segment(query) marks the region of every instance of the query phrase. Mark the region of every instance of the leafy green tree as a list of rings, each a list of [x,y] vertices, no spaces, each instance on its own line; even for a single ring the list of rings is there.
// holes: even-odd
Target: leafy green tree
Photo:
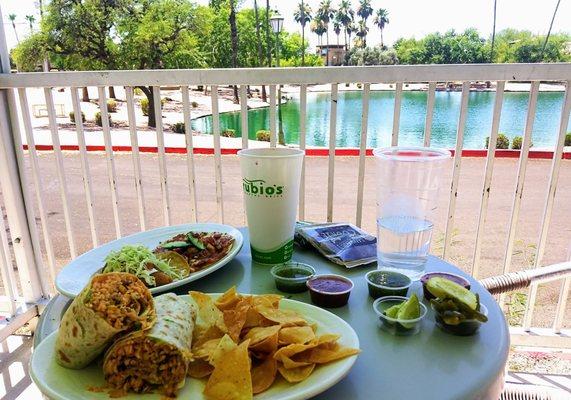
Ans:
[[[373,20],[373,23],[380,29],[381,35],[381,47],[384,47],[383,35],[383,31],[387,24],[389,23],[388,12],[386,9],[380,8],[377,12]]]
[[[305,64],[305,27],[307,23],[311,22],[312,16],[312,11],[309,5],[305,4],[303,0],[298,4],[298,6],[294,12],[294,20],[301,25],[302,29],[302,38],[301,42],[303,47],[302,52],[302,61],[301,65],[304,66]]]
[[[307,51],[309,45],[307,41],[302,40],[302,37],[297,33],[291,33],[283,32],[280,36],[281,59],[280,64],[283,66],[302,66],[302,54]],[[313,54],[305,54],[304,66],[319,66],[323,65],[323,61],[320,56]]]
[[[326,48],[327,46],[326,55],[326,65],[329,66],[329,34],[328,36],[329,28],[329,22],[333,19],[335,15],[335,11],[331,5],[331,0],[322,0],[316,13],[315,18],[322,23],[325,30],[326,38]]]
[[[10,14],[9,13],[8,18],[11,22],[11,24],[13,28],[17,42],[20,43],[18,35],[16,28],[15,21],[17,17],[17,15],[15,14]]]
[[[257,0],[254,1],[255,25],[257,50],[258,58],[256,66],[258,67],[263,65],[263,58],[262,45],[260,31],[260,18],[257,4]],[[267,96],[266,89],[265,85],[262,85],[262,101],[267,102]]]
[[[204,60],[198,49],[198,45],[193,33],[195,17],[195,5],[185,0],[155,0],[146,4],[142,7],[132,8],[129,13],[122,16],[117,26],[117,30],[121,43],[117,59],[121,62],[118,66],[124,69],[154,69],[177,68],[199,68],[205,66]],[[160,99],[154,99],[152,87],[140,86],[140,88],[148,99],[149,106],[148,125],[152,127],[156,126],[156,119],[154,111],[154,103]]]
[[[393,49],[387,49],[381,46],[376,46],[374,47],[369,47],[363,48],[355,47],[350,50],[346,56],[348,65],[356,65],[360,66],[365,65],[394,65],[398,63],[398,59],[396,51]]]
[[[17,47],[14,48],[11,55],[19,72],[32,72],[41,70],[41,65],[44,59],[48,56],[46,38],[46,36],[42,31],[31,35],[19,43]]]

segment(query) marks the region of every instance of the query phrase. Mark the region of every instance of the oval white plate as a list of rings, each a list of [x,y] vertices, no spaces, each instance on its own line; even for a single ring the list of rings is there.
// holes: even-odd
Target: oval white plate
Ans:
[[[109,395],[104,392],[91,392],[86,389],[90,386],[97,387],[104,387],[104,379],[100,363],[95,362],[86,368],[81,370],[66,369],[57,364],[55,360],[55,353],[56,331],[49,336],[33,351],[30,367],[30,375],[34,382],[44,394],[55,400],[109,400]],[[310,376],[305,380],[293,385],[278,377],[270,389],[253,397],[257,400],[299,400],[311,398],[333,386],[347,375],[356,360],[356,355],[327,364],[318,365]],[[318,326],[317,334],[332,333],[340,334],[339,343],[347,347],[359,348],[359,341],[357,335],[350,325],[337,316],[327,311],[312,305],[288,299],[281,299],[280,308],[296,310],[310,323],[315,322]],[[187,377],[186,385],[178,392],[178,399],[204,400],[203,391],[207,379],[200,380]],[[139,399],[150,400],[161,400],[163,396],[156,394],[130,394],[120,399],[131,400]],[[180,296],[186,298],[190,296]],[[220,295],[211,295],[215,297]]]
[[[55,282],[57,290],[64,295],[71,298],[77,296],[90,280],[91,276],[97,272],[103,267],[105,258],[111,251],[116,250],[127,244],[141,244],[153,249],[160,243],[180,233],[192,231],[201,232],[218,232],[230,234],[235,239],[232,247],[227,255],[217,262],[178,281],[174,281],[169,284],[154,288],[150,288],[151,294],[158,294],[199,279],[215,271],[230,262],[239,252],[243,244],[243,236],[236,228],[226,225],[211,223],[200,223],[196,224],[187,224],[164,227],[138,233],[115,240],[91,250],[73,260],[63,268],[57,276]]]

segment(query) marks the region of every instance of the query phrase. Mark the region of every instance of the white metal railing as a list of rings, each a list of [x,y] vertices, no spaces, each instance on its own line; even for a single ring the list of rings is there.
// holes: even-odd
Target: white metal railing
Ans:
[[[505,82],[513,80],[531,82],[523,147],[520,156],[504,262],[500,269],[509,271],[525,178],[532,129],[540,81],[565,81],[567,86],[561,113],[558,137],[551,169],[535,261],[539,267],[547,244],[546,239],[557,186],[565,135],[571,106],[570,84],[571,64],[470,65],[351,67],[212,70],[110,71],[0,74],[0,186],[8,216],[9,231],[14,244],[10,247],[0,220],[0,263],[2,267],[2,279],[11,313],[16,313],[17,300],[23,298],[25,303],[33,303],[50,294],[56,269],[54,251],[43,197],[42,172],[35,147],[27,94],[29,88],[43,88],[48,115],[68,244],[72,258],[77,255],[64,162],[60,144],[52,90],[58,86],[70,89],[75,121],[84,191],[93,246],[99,243],[94,202],[94,189],[87,154],[78,93],[78,87],[93,86],[98,88],[108,179],[115,233],[118,238],[123,232],[119,215],[119,190],[104,88],[108,86],[124,86],[125,90],[134,171],[132,178],[136,194],[140,229],[147,228],[147,214],[136,125],[133,88],[137,86],[152,86],[157,125],[156,132],[163,224],[171,223],[171,203],[160,99],[162,85],[180,87],[185,127],[188,192],[192,221],[198,221],[198,204],[196,190],[196,175],[191,126],[192,113],[189,100],[189,85],[207,85],[211,91],[213,131],[215,199],[218,221],[225,221],[218,85],[239,84],[241,127],[243,132],[248,132],[247,85],[269,85],[270,113],[270,146],[277,146],[276,107],[277,85],[299,84],[300,108],[300,148],[306,147],[307,87],[313,84],[329,84],[331,88],[329,134],[326,215],[328,221],[334,220],[337,104],[338,85],[344,83],[362,83],[362,111],[354,222],[359,226],[362,221],[364,183],[366,174],[367,129],[371,83],[390,83],[396,85],[391,143],[398,144],[403,83],[428,82],[428,89],[424,144],[430,146],[436,82],[462,81],[462,91],[443,248],[444,258],[449,258],[461,167],[464,130],[468,111],[468,98],[471,81],[495,81],[497,88],[489,143],[495,143],[498,132]],[[480,266],[480,257],[494,165],[495,149],[491,145],[486,161],[471,272],[478,278]],[[566,279],[559,299],[554,326],[547,336],[569,341],[569,332],[560,333],[569,285]],[[530,331],[537,286],[532,286],[524,322],[524,330]],[[305,219],[307,205],[305,188],[306,172],[304,167],[300,197],[299,218]],[[40,237],[33,222],[35,207],[39,212],[44,252],[40,248]],[[15,284],[10,258],[13,249],[20,279],[20,288]],[[26,159],[32,176],[35,203],[28,193]],[[22,147],[22,133],[29,146],[26,153]],[[248,147],[247,135],[242,136],[241,148]],[[43,259],[45,253],[49,274],[44,274]],[[3,59],[3,71],[9,68]]]

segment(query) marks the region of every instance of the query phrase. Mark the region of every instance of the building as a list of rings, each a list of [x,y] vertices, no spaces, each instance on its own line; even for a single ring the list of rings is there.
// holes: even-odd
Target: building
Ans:
[[[341,44],[329,44],[329,46],[325,45],[318,45],[316,50],[316,54],[321,56],[323,61],[324,65],[336,66],[343,65],[345,58],[346,50],[345,45]],[[329,49],[329,63],[327,63],[327,52]]]

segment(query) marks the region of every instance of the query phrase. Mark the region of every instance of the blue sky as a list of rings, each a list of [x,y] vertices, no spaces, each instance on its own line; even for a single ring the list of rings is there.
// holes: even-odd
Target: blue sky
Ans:
[[[475,27],[484,35],[490,35],[492,28],[492,18],[493,0],[373,0],[372,5],[375,10],[381,7],[388,9],[390,22],[384,33],[385,42],[390,44],[400,37],[421,37],[431,32],[438,31],[443,32],[453,28],[460,31],[470,27]],[[558,0],[497,0],[497,29],[511,28],[526,29],[536,33],[543,34],[547,32],[552,14]],[[11,13],[17,14],[17,30],[20,37],[28,36],[29,28],[24,15],[35,15],[39,20],[39,14],[36,4],[38,0],[0,0],[7,39],[10,48],[16,44],[15,34],[6,16]],[[299,0],[270,0],[270,6],[277,9],[285,18],[285,26],[288,31],[300,31],[300,26],[293,21],[293,11]],[[562,0],[553,29],[555,31],[571,31],[571,0]],[[380,43],[380,32],[370,23],[369,43]],[[305,0],[314,11],[318,6],[320,0]],[[241,7],[251,7],[254,0],[242,0]],[[315,35],[310,35],[311,44],[316,44],[317,40]],[[330,33],[330,42],[335,43],[334,33]],[[207,4],[209,0],[196,0],[201,4]],[[258,4],[265,5],[265,0],[258,0]],[[333,0],[334,7],[338,4],[339,0]],[[353,0],[354,7],[358,0]]]

